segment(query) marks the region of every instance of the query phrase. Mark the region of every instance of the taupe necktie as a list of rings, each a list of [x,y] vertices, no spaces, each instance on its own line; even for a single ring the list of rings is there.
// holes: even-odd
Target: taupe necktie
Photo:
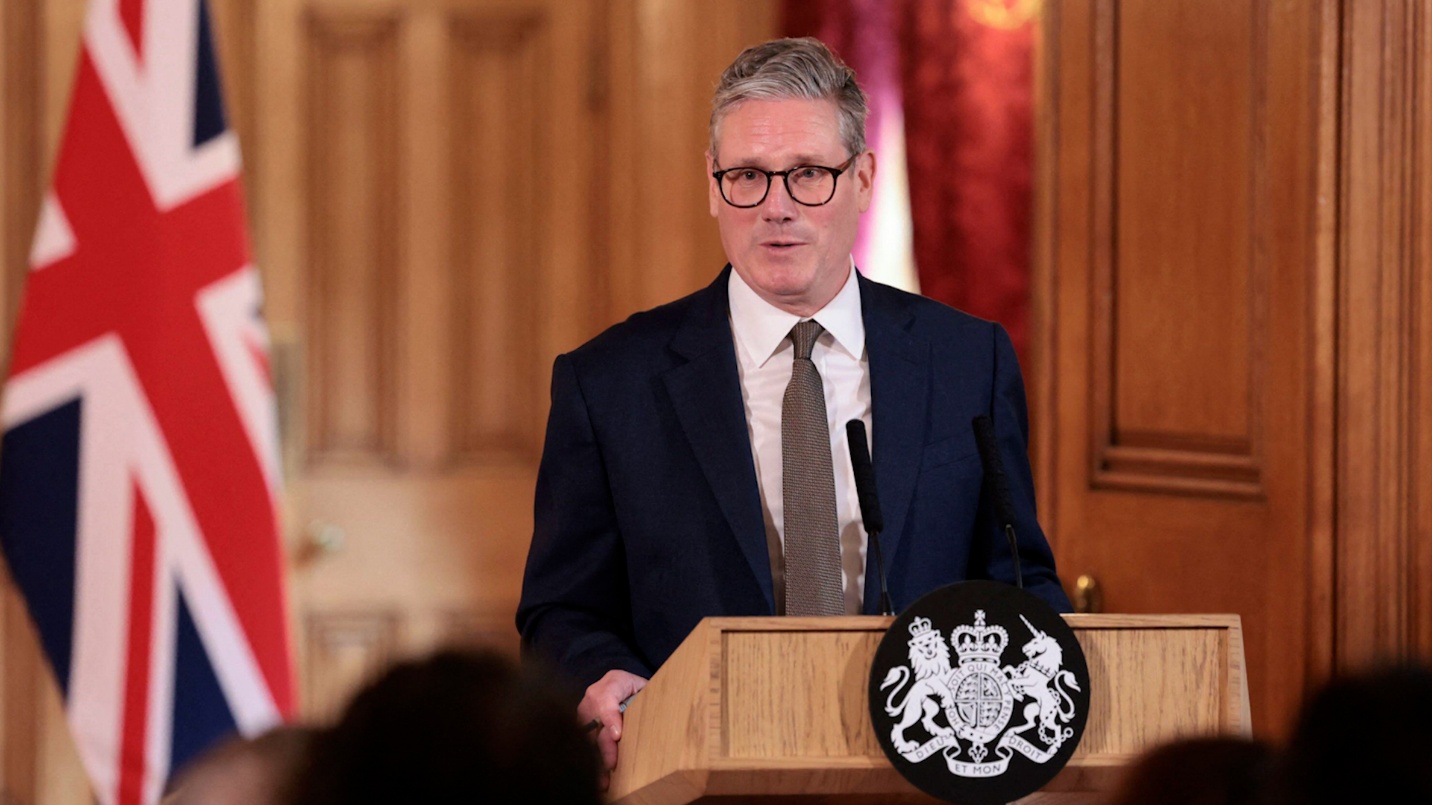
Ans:
[[[814,320],[797,323],[790,336],[795,347],[792,376],[782,401],[783,508],[786,609],[788,615],[844,615],[838,524],[829,430],[821,378],[811,359],[812,347],[824,328]]]

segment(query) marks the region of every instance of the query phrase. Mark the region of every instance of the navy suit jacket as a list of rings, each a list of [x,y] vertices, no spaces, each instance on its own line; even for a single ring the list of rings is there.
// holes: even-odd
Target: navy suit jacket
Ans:
[[[770,559],[729,320],[728,266],[711,286],[675,302],[631,317],[554,362],[550,418],[536,487],[534,531],[517,618],[526,651],[543,654],[585,687],[615,668],[650,677],[704,616],[771,615],[774,610]],[[1025,588],[1063,612],[1071,608],[1055,574],[1052,553],[1036,521],[1027,445],[1027,415],[1022,380],[1011,343],[1001,326],[861,277],[860,286],[871,388],[873,459],[886,530],[881,536],[891,593],[897,611],[938,586],[965,579],[1014,580],[1007,543],[988,512],[971,421],[980,414],[992,417],[1017,512],[1016,523]],[[865,574],[864,613],[878,614],[878,586],[872,558]]]

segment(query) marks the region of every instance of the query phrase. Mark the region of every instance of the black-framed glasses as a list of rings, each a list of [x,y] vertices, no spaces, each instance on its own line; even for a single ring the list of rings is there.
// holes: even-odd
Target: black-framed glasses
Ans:
[[[783,171],[768,171],[754,167],[735,167],[717,171],[711,175],[717,180],[724,202],[738,208],[753,208],[763,203],[769,192],[773,177],[781,176],[788,193],[794,201],[805,206],[821,206],[829,202],[834,196],[839,176],[846,172],[858,155],[852,156],[837,167],[802,165]]]

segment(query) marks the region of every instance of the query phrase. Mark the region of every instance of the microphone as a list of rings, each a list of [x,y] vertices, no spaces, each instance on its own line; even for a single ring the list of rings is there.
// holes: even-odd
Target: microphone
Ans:
[[[1011,552],[1016,586],[1023,590],[1022,576],[1014,526],[1014,508],[1008,480],[999,453],[993,425],[990,417],[982,415],[973,419],[972,428],[986,479],[987,487],[992,494],[996,516],[1001,523]]]
[[[881,612],[885,615],[894,615],[889,593],[878,536],[883,530],[883,518],[878,499],[873,465],[869,452],[865,425],[861,419],[857,418],[847,422],[846,428],[848,444],[862,519],[869,538],[869,545],[875,556],[879,587]]]

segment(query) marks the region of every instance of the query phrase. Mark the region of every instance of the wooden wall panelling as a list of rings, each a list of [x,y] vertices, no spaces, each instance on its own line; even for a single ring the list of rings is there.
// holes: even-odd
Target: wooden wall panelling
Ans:
[[[639,110],[632,105],[639,99],[637,69],[641,62],[637,55],[639,36],[635,23],[637,0],[611,0],[603,20],[606,46],[603,50],[600,100],[605,132],[598,155],[602,164],[603,195],[608,211],[599,237],[604,248],[605,265],[597,289],[602,295],[593,301],[599,309],[599,324],[608,325],[622,319],[638,305],[641,272],[637,255],[641,253],[638,244],[631,240],[639,220],[637,200],[643,186],[639,172],[639,161],[645,157],[638,140],[643,129]]]
[[[452,166],[452,256],[447,284],[455,310],[452,315],[451,434],[449,451],[469,461],[487,458],[532,460],[540,453],[546,378],[539,355],[543,272],[532,269],[542,265],[539,244],[541,223],[554,196],[572,192],[570,176],[555,170],[542,159],[544,131],[537,110],[548,106],[538,74],[549,58],[539,16],[527,15],[502,18],[470,17],[453,26],[455,67],[450,72],[450,99],[455,119],[447,142]]]
[[[306,113],[310,252],[312,257],[307,294],[310,383],[308,431],[310,460],[397,461],[396,360],[399,300],[399,250],[401,243],[399,186],[398,21],[395,16],[314,15],[309,20],[310,65]]]
[[[1425,354],[1432,337],[1426,305],[1429,283],[1427,142],[1432,133],[1432,114],[1428,111],[1432,2],[1345,3],[1343,15],[1342,130],[1338,328],[1337,509],[1337,662],[1345,668],[1431,650],[1427,609],[1432,593],[1432,568],[1427,547],[1429,493],[1426,430],[1431,425]]]
[[[1328,4],[1090,1],[1061,2],[1046,15],[1047,76],[1041,169],[1045,238],[1035,308],[1043,311],[1039,395],[1053,410],[1035,414],[1054,440],[1037,455],[1048,462],[1045,511],[1063,575],[1071,582],[1086,572],[1101,580],[1109,612],[1238,612],[1247,634],[1255,727],[1276,730],[1295,706],[1328,623],[1316,621],[1304,570],[1314,561],[1316,528],[1309,497],[1320,451],[1312,427],[1316,382],[1314,315],[1317,294],[1318,194],[1334,186],[1318,71],[1338,56],[1322,35]]]
[[[40,653],[38,639],[19,593],[7,571],[4,575],[4,596],[0,606],[0,625],[4,629],[3,662],[0,668],[0,720],[0,776],[0,801],[33,802],[38,778],[38,746],[34,738],[41,724],[39,709],[44,697],[38,694],[41,679],[46,672]]]
[[[450,75],[462,61],[456,53],[452,7],[425,5],[404,7],[399,4],[390,11],[400,21],[399,140],[401,170],[395,173],[401,236],[395,251],[395,306],[398,311],[392,330],[397,364],[390,382],[394,396],[398,460],[392,466],[394,481],[419,481],[433,472],[454,449],[450,412],[454,409],[452,377],[470,370],[458,364],[456,317],[459,310],[451,277],[461,256],[452,252],[450,231],[470,225],[453,207],[452,186],[464,180],[455,176],[448,134],[458,117],[450,87]],[[405,508],[411,516],[420,516],[424,505],[416,499]],[[483,273],[499,270],[497,266],[481,266]],[[420,542],[428,537],[420,533],[414,535]]]
[[[258,50],[257,25],[258,0],[206,0],[218,58],[226,113],[229,124],[238,136],[242,155],[244,176],[257,169],[261,159],[257,147],[258,140],[255,67]],[[243,178],[252,244],[255,213],[261,203],[255,193],[255,182]]]
[[[69,98],[78,63],[82,27],[88,4],[74,0],[37,0],[43,9],[41,26],[36,41],[42,51],[38,54],[43,70],[42,89],[45,98],[42,110],[45,159],[42,171],[44,180],[48,182],[69,108]]]
[[[701,286],[695,275],[697,263],[714,260],[711,238],[701,236],[703,225],[710,225],[705,210],[701,155],[705,147],[703,106],[699,94],[693,91],[704,52],[712,46],[701,27],[703,14],[682,3],[669,0],[640,0],[619,4],[633,15],[626,22],[635,32],[631,60],[616,67],[616,76],[629,81],[613,100],[619,115],[630,114],[636,124],[625,132],[634,137],[633,162],[626,170],[630,194],[629,229],[613,236],[614,259],[634,268],[613,272],[613,291],[622,297],[614,306],[614,319],[674,299]]]
[[[308,648],[305,673],[307,713],[309,717],[322,722],[335,717],[345,705],[350,692],[370,680],[398,656],[402,613],[390,609],[340,613],[310,613],[305,622],[304,642]]]
[[[50,676],[43,675],[36,691],[41,714],[38,732],[29,736],[36,744],[35,753],[37,757],[35,790],[33,798],[21,805],[88,805],[94,802],[92,787],[83,768],[65,717],[58,688]]]
[[[1089,10],[1081,8],[1067,21],[1061,3],[1043,3],[1035,20],[1034,71],[1034,184],[1031,211],[1030,286],[1030,363],[1025,380],[1030,387],[1030,461],[1034,475],[1035,502],[1044,532],[1058,557],[1058,536],[1061,532],[1057,489],[1058,467],[1058,373],[1054,355],[1058,339],[1079,337],[1072,329],[1060,329],[1057,303],[1062,286],[1056,267],[1063,243],[1060,231],[1087,232],[1089,205],[1068,205],[1063,200],[1066,192],[1088,199],[1093,159],[1060,159],[1061,152],[1092,154],[1091,125],[1060,126],[1061,119],[1091,120],[1091,92],[1061,92],[1061,74],[1068,71],[1064,64],[1091,64],[1093,37],[1087,27]],[[1065,586],[1072,590],[1076,579],[1065,566],[1061,571]]]
[[[606,309],[592,300],[607,258],[588,232],[607,212],[596,199],[601,125],[598,80],[602,4],[554,0],[437,0],[409,3],[333,0],[274,0],[273,16],[300,19],[300,37],[273,23],[274,35],[290,37],[273,70],[275,86],[291,75],[311,78],[300,102],[301,128],[274,122],[263,143],[267,245],[277,276],[273,288],[274,329],[305,334],[310,456],[290,483],[291,538],[341,534],[336,551],[308,551],[293,573],[296,606],[305,618],[378,606],[399,614],[399,652],[419,652],[456,637],[451,613],[465,611],[488,627],[501,619],[510,634],[531,525],[531,498],[552,357],[592,336]],[[306,684],[314,706],[347,695],[340,678]],[[277,204],[311,222],[306,233],[277,218]],[[274,121],[294,99],[273,98],[264,122]],[[297,135],[303,149],[288,145],[283,135]],[[287,176],[296,172],[306,180],[296,188]]]
[[[1266,76],[1266,3],[1252,3],[1253,14],[1209,13],[1198,3],[1128,3],[1113,5],[1097,18],[1111,47],[1099,51],[1096,167],[1093,337],[1090,344],[1093,384],[1094,484],[1103,487],[1260,498],[1263,374],[1267,263],[1258,249],[1266,212],[1265,163],[1255,149],[1266,123],[1254,83]],[[1198,81],[1182,81],[1170,92],[1170,78],[1197,75]],[[1182,42],[1211,44],[1175,47]],[[1159,314],[1173,305],[1175,315]]]
[[[4,113],[0,120],[0,207],[0,258],[3,262],[0,281],[0,322],[4,322],[5,344],[9,344],[19,303],[19,295],[28,263],[28,255],[43,189],[42,171],[44,147],[39,123],[43,119],[42,66],[33,43],[39,39],[43,7],[36,3],[9,3],[0,8],[0,71],[3,75],[0,92]],[[5,351],[0,367],[8,366],[9,350]]]
[[[0,6],[0,99],[5,113],[0,118],[0,221],[0,323],[5,349],[0,361],[0,371],[6,371],[20,292],[28,266],[28,255],[42,191],[42,167],[43,51],[34,46],[40,35],[44,7],[33,3],[11,3]],[[44,672],[37,641],[21,595],[6,571],[0,579],[0,725],[0,800],[33,803],[37,782],[38,750],[34,737],[40,726],[38,679]]]
[[[520,655],[520,638],[512,627],[511,613],[480,613],[465,609],[449,611],[445,618],[446,624],[444,642],[450,644],[496,651],[517,659]]]
[[[0,313],[4,344],[9,345],[41,200],[51,172],[68,103],[78,50],[83,4],[55,0],[6,3],[0,9],[0,100],[4,111],[0,118]],[[8,364],[7,348],[0,365]]]
[[[778,4],[757,0],[719,0],[695,4],[679,0],[617,0],[613,3],[612,74],[613,136],[611,318],[618,321],[632,312],[665,303],[710,283],[725,260],[716,224],[709,214],[703,154],[707,148],[710,98],[722,71],[743,48],[777,36]]]
[[[608,181],[612,167],[603,160],[609,149],[612,109],[605,101],[611,46],[602,36],[609,31],[610,1],[598,0],[579,5],[555,1],[546,6],[551,19],[550,31],[539,50],[550,63],[562,65],[542,86],[539,96],[551,102],[533,144],[547,150],[538,156],[539,168],[534,175],[545,183],[534,195],[542,225],[550,227],[550,234],[540,238],[543,277],[522,287],[538,293],[540,322],[535,383],[540,391],[536,421],[545,426],[552,359],[596,335],[607,323],[607,310],[597,291],[607,286],[605,277],[612,271],[607,244],[610,210]]]

